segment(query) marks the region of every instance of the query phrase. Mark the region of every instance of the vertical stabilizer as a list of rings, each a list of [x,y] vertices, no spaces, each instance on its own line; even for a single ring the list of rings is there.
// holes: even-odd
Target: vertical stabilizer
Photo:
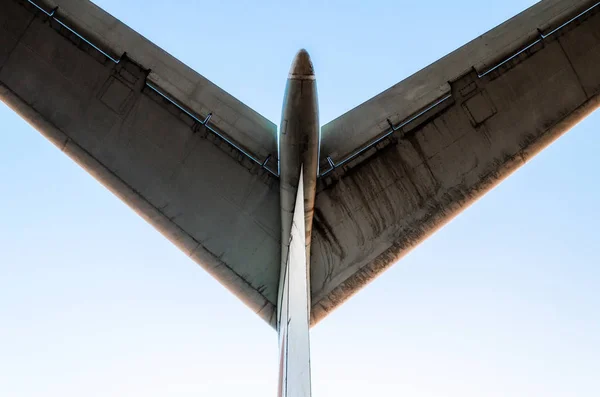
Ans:
[[[301,168],[298,188],[297,192],[289,241],[289,248],[286,261],[281,265],[283,273],[279,306],[280,313],[278,327],[280,355],[279,397],[309,397],[311,393],[310,362],[309,324],[310,312],[310,297],[309,270],[306,255],[306,246],[303,172]]]

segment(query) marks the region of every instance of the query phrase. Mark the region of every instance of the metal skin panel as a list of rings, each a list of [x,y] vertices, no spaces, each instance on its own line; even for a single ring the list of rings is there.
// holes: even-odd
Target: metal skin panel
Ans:
[[[327,156],[336,164],[341,163],[364,145],[374,141],[385,134],[390,124],[397,125],[417,114],[439,100],[450,94],[449,82],[467,73],[473,68],[482,74],[540,36],[540,32],[547,33],[579,13],[594,5],[598,1],[590,0],[543,0],[428,66],[328,123],[322,127],[321,171],[326,171],[329,167]]]
[[[316,323],[442,226],[585,117],[600,106],[600,7],[596,7],[554,34],[541,39],[537,43],[484,76],[473,70],[450,80],[450,96],[443,105],[432,109],[416,120],[402,127],[370,149],[320,179],[316,199],[311,258],[312,324]],[[538,8],[558,3],[547,1],[538,4]]]
[[[4,8],[0,14],[0,68],[2,67],[8,56],[17,43],[19,38],[23,33],[33,18],[33,15],[22,7],[19,7],[15,4],[9,4],[9,6]]]
[[[545,0],[323,127],[323,140],[320,148],[315,72],[307,52],[301,49],[293,62],[284,99],[281,130],[280,180],[267,163],[277,156],[273,125],[87,0],[60,0],[60,20],[45,1],[42,10],[26,0],[1,0],[0,25],[0,98],[59,148],[89,172],[278,330],[280,347],[280,396],[311,396],[309,329],[343,302],[600,105],[600,8],[585,0]],[[330,167],[318,180],[319,149]],[[207,115],[203,122],[191,112]]]
[[[280,181],[242,153],[244,148],[263,161],[273,152],[273,126],[87,0],[63,0],[53,18],[48,16],[54,3],[42,2],[45,14],[25,0],[0,0],[3,12],[0,21],[0,97],[44,135],[86,169],[275,327],[282,260],[282,236],[290,235],[283,228],[290,226],[296,189],[280,200]],[[596,2],[581,0],[544,0],[322,128],[321,153],[337,166],[316,183],[305,166],[304,193],[317,183],[313,227],[305,216],[305,230],[310,249],[312,325],[341,303],[598,106],[600,46],[599,6],[561,27]],[[214,104],[214,120],[228,137],[236,137],[239,148],[215,134],[189,112],[204,116]],[[340,166],[339,161],[348,153],[356,153],[365,143],[379,138],[390,123],[394,131]],[[282,179],[297,177],[295,162],[288,173],[282,163]],[[305,210],[311,215],[311,197],[305,197]],[[315,87],[314,112],[308,114],[318,123]],[[287,131],[289,119],[282,117],[282,129]]]
[[[3,11],[13,19],[5,21],[1,17],[2,28],[14,29],[16,40],[0,40],[0,54],[5,54],[0,69],[0,98],[63,151],[77,162],[234,293],[275,328],[280,266],[280,240],[279,181],[260,165],[253,162],[176,106],[147,86],[147,67],[124,57],[116,64],[91,46],[80,40],[30,4],[13,0],[0,0]]]
[[[171,96],[203,117],[212,112],[212,123],[231,139],[262,162],[270,156],[277,159],[277,128],[274,124],[154,44],[88,0],[35,0],[47,10],[51,10],[57,7],[62,18],[68,21],[79,33],[110,54],[113,58],[118,59],[125,53],[131,59],[151,71],[148,80],[165,91]]]

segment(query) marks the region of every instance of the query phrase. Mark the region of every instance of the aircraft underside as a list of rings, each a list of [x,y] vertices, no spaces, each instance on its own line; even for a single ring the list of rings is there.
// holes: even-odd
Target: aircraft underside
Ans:
[[[600,106],[600,3],[596,0],[543,0],[325,125],[320,126],[315,74],[308,52],[299,50],[288,76],[281,123],[277,126],[88,0],[0,0],[0,99],[116,195],[278,331],[280,358],[279,394],[283,397],[306,397],[311,394],[309,329],[488,191]]]

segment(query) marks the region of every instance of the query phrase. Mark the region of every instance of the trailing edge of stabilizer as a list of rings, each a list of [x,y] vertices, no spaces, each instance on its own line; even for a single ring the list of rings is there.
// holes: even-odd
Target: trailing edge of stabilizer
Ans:
[[[310,358],[309,324],[310,314],[310,290],[308,264],[306,253],[306,241],[304,211],[304,195],[303,172],[301,168],[289,241],[289,248],[287,258],[281,269],[283,273],[279,306],[280,310],[278,329],[280,357],[279,388],[279,397],[309,397],[311,393]]]

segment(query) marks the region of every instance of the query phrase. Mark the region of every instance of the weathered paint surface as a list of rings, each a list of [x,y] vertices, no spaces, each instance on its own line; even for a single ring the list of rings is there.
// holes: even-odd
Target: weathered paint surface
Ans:
[[[451,98],[400,129],[361,155],[321,179],[316,201],[311,267],[311,281],[313,302],[312,319],[313,325],[426,238],[599,106],[600,73],[600,6],[585,15],[483,77],[474,70],[452,77],[449,84]],[[577,2],[542,1],[537,7],[560,4],[566,6]],[[385,105],[391,108],[404,104],[390,99]],[[346,138],[341,133],[340,142]]]
[[[127,53],[118,64],[24,0],[0,0],[0,97],[59,148],[64,151],[274,326],[281,264],[281,224],[279,180],[216,135],[209,132],[190,115],[149,88],[149,83],[162,89],[183,106],[201,117],[213,111],[212,122],[230,139],[268,165],[273,163],[274,125],[245,106],[87,0],[40,1],[47,11],[59,4],[58,17],[116,59]],[[424,239],[580,120],[599,106],[600,19],[597,7],[554,34],[544,36],[596,2],[585,0],[544,0],[324,127],[321,152],[336,164],[363,144],[381,136],[390,125],[395,126],[443,98],[448,98],[318,181],[310,252],[312,323],[317,322]],[[493,66],[541,36],[539,42],[480,78]]]
[[[259,114],[163,50],[129,27],[88,0],[35,0],[39,4],[43,4],[47,11],[58,6],[58,14],[80,33],[117,59],[125,53],[136,62],[151,71],[147,79],[201,116],[205,116],[209,113],[214,113],[210,121],[241,146],[258,157],[262,161],[272,155],[275,161],[277,154],[276,125]]]
[[[147,86],[149,66],[125,57],[117,64],[25,1],[0,0],[0,99],[9,105],[60,149],[70,156],[239,297],[274,327],[280,265],[279,180],[239,152]],[[184,66],[154,46],[154,52],[145,55]],[[87,1],[65,2],[64,6],[91,7],[96,17],[102,11]],[[102,18],[113,21],[111,36],[126,29],[105,12]],[[66,16],[58,15],[62,20],[70,23]],[[87,18],[83,13],[76,21]]]
[[[337,164],[362,145],[380,136],[390,123],[396,125],[416,114],[451,93],[450,82],[474,69],[482,74],[538,38],[541,33],[546,34],[596,3],[594,0],[543,0],[428,66],[323,126],[322,132],[321,164],[323,169],[328,168],[327,155]]]

